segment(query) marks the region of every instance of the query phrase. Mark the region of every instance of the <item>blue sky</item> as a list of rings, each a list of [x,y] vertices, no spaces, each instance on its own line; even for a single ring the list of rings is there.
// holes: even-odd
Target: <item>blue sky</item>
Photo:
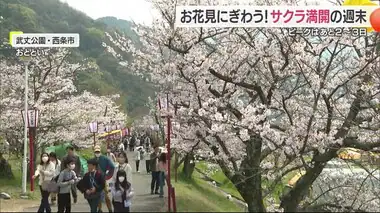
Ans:
[[[140,24],[150,25],[151,24],[154,12],[150,3],[149,3],[144,0],[59,0],[67,3],[72,7],[87,14],[90,17],[95,19],[106,16],[113,16],[119,18],[119,19],[132,20]]]

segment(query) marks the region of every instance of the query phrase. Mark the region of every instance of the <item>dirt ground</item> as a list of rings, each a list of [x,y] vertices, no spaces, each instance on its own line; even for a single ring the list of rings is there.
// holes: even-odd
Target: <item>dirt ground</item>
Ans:
[[[29,200],[19,199],[1,200],[0,198],[0,212],[23,212],[24,209],[33,206],[37,206],[39,205],[39,201],[37,200]]]

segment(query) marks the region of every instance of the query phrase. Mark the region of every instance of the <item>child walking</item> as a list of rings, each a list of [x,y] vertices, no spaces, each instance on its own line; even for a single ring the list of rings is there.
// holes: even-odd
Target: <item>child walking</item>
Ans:
[[[71,191],[72,185],[76,184],[79,180],[79,179],[74,171],[75,167],[75,159],[71,158],[66,158],[63,164],[63,165],[65,169],[61,171],[58,177],[57,183],[59,187],[58,200],[58,213],[70,213],[71,211]]]
[[[134,195],[134,193],[133,189],[131,185],[127,180],[127,175],[125,171],[120,169],[117,173],[116,182],[112,188],[111,189],[113,200],[114,212],[130,212],[131,200]]]
[[[95,159],[91,159],[87,161],[88,167],[88,172],[84,175],[83,180],[81,180],[78,184],[78,189],[84,194],[84,198],[87,200],[90,207],[90,211],[91,213],[95,213],[100,212],[98,209],[99,204],[101,201],[101,191],[102,193],[105,187],[105,181],[104,177],[101,172],[97,169],[98,165],[98,161]]]

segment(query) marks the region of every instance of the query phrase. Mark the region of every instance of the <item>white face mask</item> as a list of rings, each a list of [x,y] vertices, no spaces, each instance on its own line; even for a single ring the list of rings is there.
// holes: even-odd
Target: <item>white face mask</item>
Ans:
[[[47,157],[42,157],[42,162],[46,163],[47,162],[49,158]]]
[[[71,164],[70,167],[71,170],[74,170],[75,168],[75,164]]]
[[[121,176],[119,177],[118,178],[119,182],[123,182],[125,179],[125,177]]]
[[[99,153],[95,153],[96,158],[97,157],[100,157],[101,154]]]

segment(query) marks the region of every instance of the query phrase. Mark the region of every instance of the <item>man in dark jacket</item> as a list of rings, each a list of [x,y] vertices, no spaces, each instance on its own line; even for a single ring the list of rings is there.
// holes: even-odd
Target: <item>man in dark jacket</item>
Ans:
[[[129,145],[130,151],[134,151],[134,147],[136,144],[136,137],[137,136],[133,135],[132,136],[130,139],[130,144]]]
[[[80,190],[84,195],[88,202],[90,206],[90,211],[91,213],[95,213],[99,212],[99,211],[98,207],[101,202],[101,194],[105,187],[105,182],[104,177],[101,172],[97,170],[98,163],[96,159],[91,159],[87,161],[88,167],[88,171],[84,176],[82,180],[78,183],[78,187]]]
[[[159,194],[158,189],[159,191],[159,174],[160,174],[158,166],[159,148],[158,144],[157,146],[156,144],[154,147],[154,152],[150,154],[150,168],[152,176],[151,185],[151,194]]]
[[[66,162],[66,159],[71,158],[75,161],[75,167],[74,171],[78,177],[82,176],[81,171],[82,173],[80,158],[74,152],[74,147],[72,146],[68,146],[66,149],[67,153],[66,157],[65,155],[61,162]],[[73,184],[71,190],[74,201],[74,203],[77,203],[77,189],[76,184]],[[65,169],[65,168],[63,165],[61,168],[61,171]]]

